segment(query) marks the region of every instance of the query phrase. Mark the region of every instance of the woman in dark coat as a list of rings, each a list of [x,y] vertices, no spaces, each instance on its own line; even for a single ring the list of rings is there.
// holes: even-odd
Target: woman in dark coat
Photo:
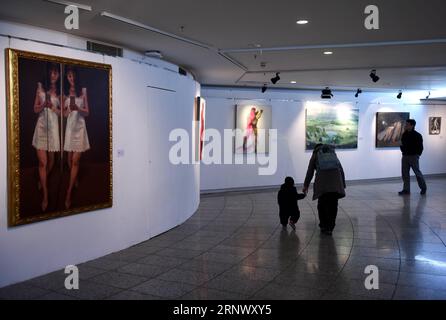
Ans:
[[[294,179],[291,177],[285,177],[285,183],[281,185],[281,188],[278,194],[279,214],[280,218],[280,222],[285,229],[288,223],[289,223],[292,228],[295,229],[295,225],[300,217],[300,211],[298,207],[297,201],[305,198],[306,194],[298,194],[296,189],[294,185]]]
[[[318,165],[318,153],[331,153],[335,154],[334,148],[328,145],[317,144],[315,147],[311,158],[309,164],[304,184],[303,191],[306,195],[307,191],[316,170],[316,175],[314,185],[314,189],[313,200],[318,199],[318,213],[320,222],[319,226],[322,233],[331,235],[334,228],[338,210],[338,199],[345,197],[345,188],[346,188],[344,172],[341,163],[337,159],[337,167],[330,169],[321,169]]]

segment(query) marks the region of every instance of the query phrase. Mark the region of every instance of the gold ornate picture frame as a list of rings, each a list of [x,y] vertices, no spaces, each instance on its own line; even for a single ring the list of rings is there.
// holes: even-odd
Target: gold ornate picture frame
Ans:
[[[112,147],[112,69],[110,65],[11,49],[6,49],[7,102],[8,190],[8,223],[10,227],[111,207],[113,202]]]

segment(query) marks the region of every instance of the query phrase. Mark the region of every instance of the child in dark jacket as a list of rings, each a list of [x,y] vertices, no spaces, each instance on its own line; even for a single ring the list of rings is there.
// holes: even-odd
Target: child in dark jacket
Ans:
[[[300,217],[300,213],[297,201],[305,198],[305,194],[301,194],[297,193],[296,187],[294,185],[294,179],[291,177],[285,177],[285,183],[281,185],[281,189],[278,193],[278,198],[279,210],[280,222],[285,229],[288,223],[289,223],[292,228],[295,229],[295,225]]]

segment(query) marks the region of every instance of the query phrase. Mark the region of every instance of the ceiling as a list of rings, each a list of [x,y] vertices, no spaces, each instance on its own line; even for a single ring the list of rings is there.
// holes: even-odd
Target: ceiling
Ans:
[[[91,6],[92,11],[81,10],[79,30],[67,31],[64,27],[64,6],[41,0],[16,0],[3,2],[0,8],[0,19],[19,22],[73,34],[143,52],[147,50],[160,50],[166,60],[173,62],[191,71],[200,83],[207,85],[258,86],[268,83],[270,87],[291,88],[318,88],[327,86],[345,89],[365,88],[372,89],[411,89],[434,90],[446,87],[446,0],[373,0],[380,12],[380,30],[367,30],[364,26],[364,8],[370,4],[371,0],[339,0],[335,1],[319,0],[278,0],[274,1],[252,0],[79,0],[74,2]],[[162,32],[156,32],[101,15],[101,11],[157,29]],[[369,75],[371,69],[376,69],[381,80],[376,83],[371,82]],[[269,79],[278,71],[281,79],[276,85],[272,85]],[[298,19],[310,20],[307,25],[296,25]],[[199,46],[187,41],[177,40],[175,36],[198,42]],[[323,55],[326,50],[332,51],[333,55]]]

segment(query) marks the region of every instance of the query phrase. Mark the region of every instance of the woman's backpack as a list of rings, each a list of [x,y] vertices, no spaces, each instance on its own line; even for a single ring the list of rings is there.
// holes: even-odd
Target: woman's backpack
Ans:
[[[339,160],[334,150],[331,146],[327,145],[325,145],[320,147],[317,153],[316,165],[316,169],[321,171],[337,169],[340,169],[341,165]]]

